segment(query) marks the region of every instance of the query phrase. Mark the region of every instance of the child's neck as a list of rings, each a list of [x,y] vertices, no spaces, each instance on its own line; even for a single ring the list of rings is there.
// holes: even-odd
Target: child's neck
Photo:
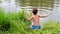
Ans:
[[[36,15],[38,14],[33,14]]]

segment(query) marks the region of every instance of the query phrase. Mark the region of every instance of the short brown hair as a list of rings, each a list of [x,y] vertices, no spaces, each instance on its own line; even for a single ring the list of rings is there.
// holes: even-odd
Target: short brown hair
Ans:
[[[36,15],[38,11],[37,8],[33,8],[33,14]]]

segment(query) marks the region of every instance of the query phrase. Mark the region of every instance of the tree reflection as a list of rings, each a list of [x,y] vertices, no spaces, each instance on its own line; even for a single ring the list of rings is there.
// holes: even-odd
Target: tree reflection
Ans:
[[[39,7],[37,6],[43,7],[47,7],[54,8],[54,0],[16,0],[16,3],[19,3],[20,6],[32,6]]]

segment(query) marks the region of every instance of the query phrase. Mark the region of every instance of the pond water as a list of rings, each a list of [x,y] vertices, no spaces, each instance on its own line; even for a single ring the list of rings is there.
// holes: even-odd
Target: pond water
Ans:
[[[46,21],[48,21],[50,18],[54,20],[55,21],[60,21],[60,0],[0,0],[0,7],[4,8],[6,11],[16,11],[16,12],[22,9],[26,9],[28,11],[32,10],[33,7],[37,7],[39,12],[43,14],[46,13],[52,12],[52,16],[51,14],[50,16],[46,18],[42,18],[41,21],[41,22]]]

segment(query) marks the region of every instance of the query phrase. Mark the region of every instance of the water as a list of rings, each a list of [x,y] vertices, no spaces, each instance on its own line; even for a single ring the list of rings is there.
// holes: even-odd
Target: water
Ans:
[[[16,12],[22,9],[26,9],[28,11],[32,10],[33,7],[37,7],[39,12],[43,14],[43,13],[47,13],[52,12],[52,15],[48,16],[50,17],[42,18],[40,21],[42,22],[50,20],[48,19],[50,18],[54,20],[55,21],[59,21],[60,19],[60,0],[0,0],[0,7],[4,8],[6,11],[12,11]]]

